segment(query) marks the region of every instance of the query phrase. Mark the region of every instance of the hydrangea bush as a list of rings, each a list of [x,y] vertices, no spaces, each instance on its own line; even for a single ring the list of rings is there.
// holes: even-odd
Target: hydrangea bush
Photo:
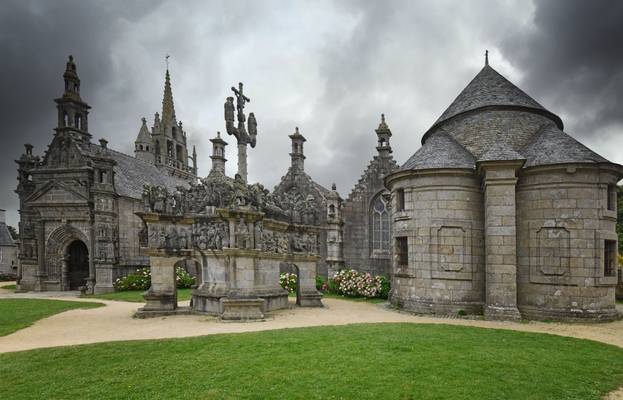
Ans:
[[[148,290],[151,285],[151,273],[149,268],[138,268],[135,272],[123,277],[116,279],[113,285],[117,291],[144,290]],[[182,267],[176,267],[176,284],[177,288],[189,288],[195,285],[196,280]]]
[[[373,276],[369,273],[360,273],[352,269],[346,269],[338,271],[329,281],[328,289],[344,296],[356,297],[377,298],[388,298],[390,285],[388,280],[382,276]]]
[[[294,273],[283,273],[281,274],[280,275],[280,282],[281,286],[289,292],[296,292],[297,286],[297,275]]]

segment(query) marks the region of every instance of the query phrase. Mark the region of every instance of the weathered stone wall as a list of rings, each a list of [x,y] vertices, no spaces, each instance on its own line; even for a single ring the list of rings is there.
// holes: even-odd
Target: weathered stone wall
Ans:
[[[342,216],[344,220],[343,232],[343,250],[345,266],[359,271],[368,272],[374,275],[380,275],[389,276],[391,265],[390,253],[383,254],[379,253],[373,255],[371,242],[370,223],[372,201],[379,195],[388,192],[384,184],[383,177],[397,168],[394,160],[390,158],[385,160],[375,156],[357,184],[343,204]]]
[[[127,266],[133,268],[141,266],[149,265],[149,258],[139,253],[140,246],[139,239],[139,235],[144,226],[142,220],[134,213],[143,211],[143,204],[140,200],[123,197],[118,198],[119,230],[119,262],[120,266]]]
[[[392,238],[394,242],[394,256],[392,262],[392,292],[390,298],[391,303],[404,309],[426,313],[456,313],[462,310],[469,313],[481,313],[484,300],[483,198],[479,178],[474,172],[454,170],[439,170],[434,173],[413,173],[389,183],[395,207],[397,189],[405,189],[405,211],[393,213]],[[404,267],[399,266],[395,241],[397,237],[408,237],[408,265]]]
[[[618,240],[615,232],[616,210],[607,210],[608,185],[616,184],[617,176],[608,170],[592,167],[567,165],[538,168],[522,171],[517,188],[518,220],[518,307],[522,314],[529,318],[549,319],[558,318],[609,318],[615,315],[615,287],[618,277],[604,277],[604,240]]]
[[[0,277],[9,277],[14,278],[17,274],[17,246],[0,246]]]

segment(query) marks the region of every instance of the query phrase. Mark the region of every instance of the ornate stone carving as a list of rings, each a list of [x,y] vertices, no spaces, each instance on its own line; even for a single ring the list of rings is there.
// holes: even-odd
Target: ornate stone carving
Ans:
[[[192,243],[193,247],[203,250],[210,249],[221,249],[229,246],[229,231],[228,224],[224,222],[204,222],[200,223],[197,223],[193,225]]]

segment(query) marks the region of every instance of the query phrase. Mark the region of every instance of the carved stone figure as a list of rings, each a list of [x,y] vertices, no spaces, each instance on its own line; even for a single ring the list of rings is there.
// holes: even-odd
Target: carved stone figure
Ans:
[[[236,247],[243,249],[251,248],[252,243],[251,242],[251,238],[249,230],[247,225],[242,217],[241,217],[239,222],[236,226],[236,233],[235,231],[236,239]]]

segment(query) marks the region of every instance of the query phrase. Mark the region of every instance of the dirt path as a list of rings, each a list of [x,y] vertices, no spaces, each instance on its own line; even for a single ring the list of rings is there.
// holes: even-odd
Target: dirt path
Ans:
[[[38,348],[124,340],[186,337],[222,333],[230,333],[301,327],[328,325],[342,325],[355,323],[398,322],[426,323],[460,325],[546,333],[594,340],[623,347],[623,321],[598,324],[572,324],[531,322],[527,323],[503,322],[415,316],[394,311],[381,304],[372,304],[336,299],[324,299],[325,308],[301,308],[295,307],[273,313],[266,321],[249,323],[222,322],[214,318],[196,315],[167,317],[147,319],[135,319],[131,316],[141,304],[135,303],[94,299],[83,299],[65,297],[46,297],[78,301],[95,301],[105,303],[106,307],[83,310],[73,310],[61,313],[39,321],[32,326],[4,337],[0,337],[0,353]],[[0,297],[27,297],[27,294],[0,295]]]

